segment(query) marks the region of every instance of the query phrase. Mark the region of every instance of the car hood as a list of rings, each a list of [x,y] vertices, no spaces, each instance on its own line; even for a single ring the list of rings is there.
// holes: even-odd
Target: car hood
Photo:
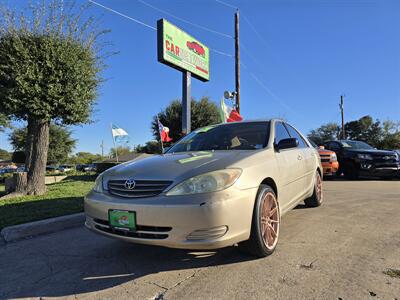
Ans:
[[[116,179],[152,180],[164,180],[179,181],[204,173],[226,168],[235,163],[259,151],[253,150],[244,151],[236,150],[232,151],[207,151],[191,152],[175,153],[160,155],[156,155],[139,160],[134,160],[117,166],[110,169],[104,173],[105,180]]]
[[[370,149],[372,150],[353,149],[355,150],[349,149],[347,149],[345,150],[354,153],[363,154],[367,154],[381,156],[391,155],[395,155],[394,151],[384,150]]]

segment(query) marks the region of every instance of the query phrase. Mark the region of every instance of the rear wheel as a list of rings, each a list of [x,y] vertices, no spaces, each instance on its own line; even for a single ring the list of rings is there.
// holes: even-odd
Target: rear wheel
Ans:
[[[252,224],[250,238],[246,241],[239,244],[240,249],[246,251],[246,252],[258,257],[264,257],[273,253],[276,247],[278,241],[280,224],[280,215],[279,204],[274,191],[269,185],[261,185],[258,192],[253,212]]]
[[[321,175],[320,175],[318,171],[317,170],[315,175],[314,182],[314,189],[313,193],[311,197],[304,200],[306,206],[309,207],[317,207],[321,205],[323,200],[322,181]]]

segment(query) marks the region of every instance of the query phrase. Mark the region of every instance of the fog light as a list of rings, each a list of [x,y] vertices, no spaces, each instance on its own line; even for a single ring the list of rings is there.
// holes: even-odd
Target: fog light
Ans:
[[[226,234],[228,230],[228,226],[217,226],[219,227],[215,227],[206,229],[202,229],[196,230],[192,232],[187,236],[187,240],[192,240],[190,241],[198,240],[215,239],[221,237]]]
[[[369,169],[373,166],[370,164],[361,164],[361,167],[364,169]]]

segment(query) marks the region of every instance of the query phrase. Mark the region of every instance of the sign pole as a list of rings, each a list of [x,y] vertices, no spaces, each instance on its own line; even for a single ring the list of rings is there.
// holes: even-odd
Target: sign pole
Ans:
[[[112,135],[113,142],[116,156],[116,162],[118,163],[119,161],[117,149],[115,140],[112,130],[112,124],[110,124],[111,131]]]
[[[240,112],[240,57],[239,36],[239,10],[237,10],[235,14],[235,66],[235,77],[236,97],[236,109],[239,114]]]
[[[182,133],[185,135],[190,133],[191,131],[191,72],[187,71],[183,71],[182,74],[183,78],[182,83]]]

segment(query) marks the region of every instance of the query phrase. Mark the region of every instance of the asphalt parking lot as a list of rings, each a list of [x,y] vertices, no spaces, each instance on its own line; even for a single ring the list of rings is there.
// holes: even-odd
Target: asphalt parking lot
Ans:
[[[400,181],[380,181],[367,180],[363,181],[324,181],[324,204],[319,208],[308,209],[301,205],[283,217],[280,238],[277,250],[272,256],[262,259],[254,259],[240,253],[233,247],[211,252],[196,252],[128,244],[95,235],[81,227],[0,246],[0,298],[42,298],[52,297],[106,299],[277,299],[400,299],[400,278],[384,274],[389,269],[400,269]]]

